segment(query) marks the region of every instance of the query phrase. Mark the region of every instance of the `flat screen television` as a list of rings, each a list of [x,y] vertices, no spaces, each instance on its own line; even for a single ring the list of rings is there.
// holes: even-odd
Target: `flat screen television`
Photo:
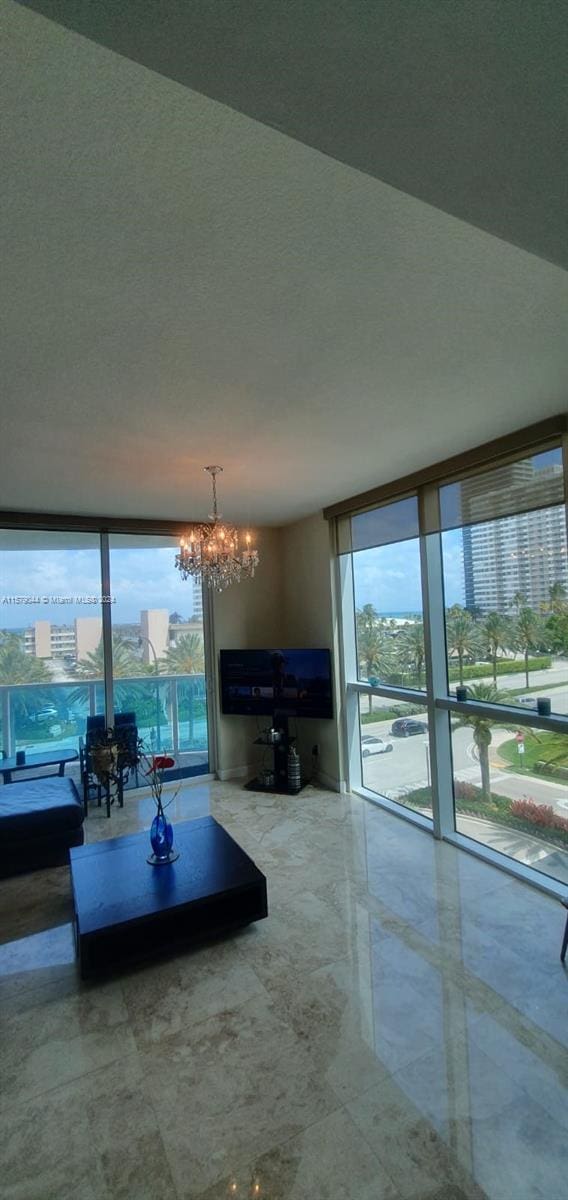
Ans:
[[[331,666],[329,649],[275,649],[220,650],[220,665],[221,708],[224,714],[245,715],[273,715],[278,714],[301,717],[328,718],[333,717]]]

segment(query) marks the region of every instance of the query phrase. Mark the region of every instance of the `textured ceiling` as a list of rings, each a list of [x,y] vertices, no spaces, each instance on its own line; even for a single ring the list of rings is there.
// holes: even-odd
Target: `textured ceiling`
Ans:
[[[568,379],[568,273],[88,40],[18,5],[2,0],[3,203],[1,208],[3,377],[0,507],[185,519],[209,511],[208,482],[200,468],[210,461],[223,463],[220,504],[229,518],[279,523],[565,408]]]
[[[29,6],[124,55],[473,224],[556,263],[568,267],[567,183],[568,179],[568,21],[566,4],[555,0],[53,0],[24,0]]]

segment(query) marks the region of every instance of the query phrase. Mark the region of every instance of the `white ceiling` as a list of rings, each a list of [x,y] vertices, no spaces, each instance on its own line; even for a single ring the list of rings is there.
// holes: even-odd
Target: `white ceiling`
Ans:
[[[566,5],[552,0],[370,0],[142,0],[19,0],[31,8],[122,55],[466,221],[568,269],[568,223],[566,219],[566,181],[568,177],[568,91],[566,84],[568,33]]]
[[[2,0],[3,44],[0,66],[4,118],[2,232],[3,379],[0,508],[185,519],[209,510],[208,481],[200,468],[210,461],[222,463],[221,508],[234,520],[282,524],[341,498],[566,408],[568,385],[568,273],[20,7]]]

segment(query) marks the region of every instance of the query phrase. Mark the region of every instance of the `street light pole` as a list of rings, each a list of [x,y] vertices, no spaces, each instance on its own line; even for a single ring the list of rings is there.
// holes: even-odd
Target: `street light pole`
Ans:
[[[431,786],[430,769],[429,746],[429,739],[425,739],[424,742],[426,761],[427,785],[429,787]]]
[[[157,654],[153,643],[149,637],[139,633],[139,644],[144,641],[148,644],[153,654],[156,678],[156,717],[157,751],[161,752],[161,730],[160,709],[159,684],[158,680],[159,672],[159,667]]]

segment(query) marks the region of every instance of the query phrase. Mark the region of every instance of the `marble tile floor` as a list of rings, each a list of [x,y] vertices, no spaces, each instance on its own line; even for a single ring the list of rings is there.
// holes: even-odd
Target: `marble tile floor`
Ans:
[[[268,876],[270,918],[229,938],[89,984],[78,981],[74,959],[68,869],[54,869],[0,882],[0,1190],[4,1200],[221,1200],[228,1197],[296,1200],[568,1200],[568,977],[558,958],[565,912],[557,902],[365,801],[310,787],[295,798],[248,793],[236,784],[209,783],[184,788],[170,811],[175,821],[212,813],[233,834]],[[94,808],[85,827],[88,841],[150,827],[152,799],[131,797],[109,820]]]

